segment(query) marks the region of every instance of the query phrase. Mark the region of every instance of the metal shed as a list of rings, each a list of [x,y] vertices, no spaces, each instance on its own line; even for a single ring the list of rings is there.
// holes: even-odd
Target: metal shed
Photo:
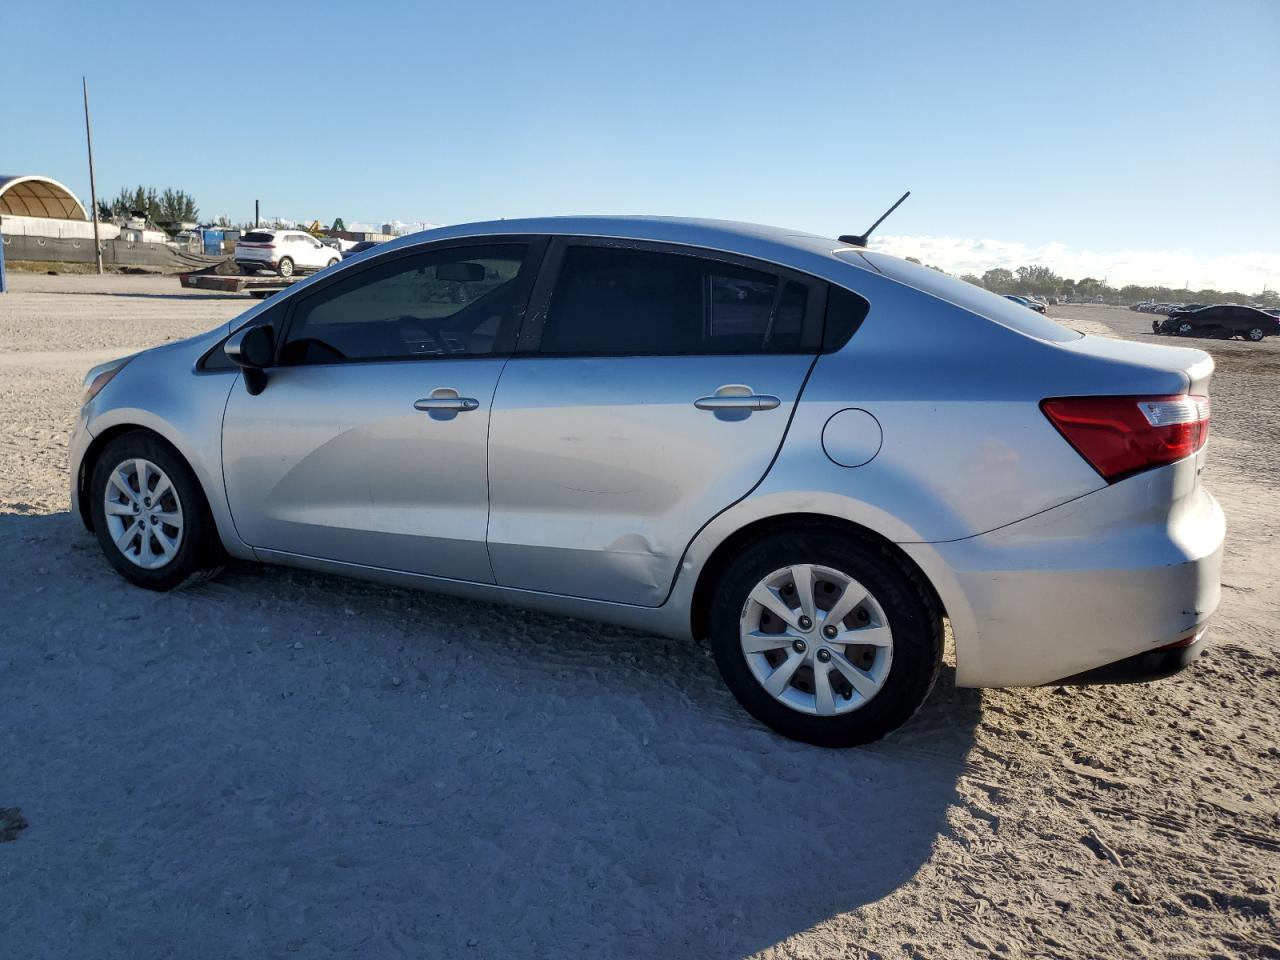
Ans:
[[[80,200],[66,186],[51,178],[39,176],[0,176],[0,215],[26,216],[63,219],[88,220],[87,212]]]

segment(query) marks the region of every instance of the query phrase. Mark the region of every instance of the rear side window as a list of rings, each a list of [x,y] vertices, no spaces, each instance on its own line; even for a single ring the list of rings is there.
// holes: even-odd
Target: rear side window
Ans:
[[[816,337],[806,336],[809,288],[802,283],[771,273],[696,256],[600,246],[569,246],[566,251],[549,306],[540,347],[542,353],[566,355],[675,355],[808,352],[816,349]]]
[[[869,311],[869,304],[864,298],[846,289],[832,284],[829,289],[822,348],[824,353],[834,352],[842,348],[857,331]]]
[[[274,239],[273,234],[262,232],[255,232],[251,231],[243,235],[242,241],[252,243],[271,243]]]

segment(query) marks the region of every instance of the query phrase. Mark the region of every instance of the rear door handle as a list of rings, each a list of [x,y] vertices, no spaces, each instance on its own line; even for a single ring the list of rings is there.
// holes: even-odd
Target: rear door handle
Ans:
[[[743,394],[719,394],[701,397],[694,401],[695,408],[703,410],[758,411],[776,409],[781,403],[779,398],[771,395]]]

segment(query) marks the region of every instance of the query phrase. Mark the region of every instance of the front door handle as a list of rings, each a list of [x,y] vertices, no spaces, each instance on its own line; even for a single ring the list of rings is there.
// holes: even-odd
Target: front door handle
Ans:
[[[452,420],[460,412],[476,411],[480,405],[478,399],[460,396],[457,389],[441,387],[433,390],[429,397],[416,400],[413,405],[416,410],[425,412],[434,420]]]
[[[416,410],[427,412],[434,411],[473,411],[479,408],[479,401],[473,398],[457,397],[434,397],[418,399],[413,405]]]

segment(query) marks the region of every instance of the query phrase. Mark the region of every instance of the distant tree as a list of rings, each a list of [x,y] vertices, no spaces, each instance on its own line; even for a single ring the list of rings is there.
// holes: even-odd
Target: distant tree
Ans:
[[[153,223],[168,222],[194,221],[198,219],[198,208],[192,196],[181,190],[167,188],[161,193],[153,187],[139,186],[133,190],[123,187],[117,197],[108,204],[100,204],[100,210],[107,210],[107,217],[128,217],[137,212]]]
[[[995,268],[985,272],[982,277],[982,285],[987,289],[993,292],[1002,294],[1011,292],[1014,279],[1013,272],[1003,268]]]
[[[909,262],[922,265],[922,262],[918,259],[910,256],[905,258],[907,262]]]
[[[1077,292],[1082,298],[1091,299],[1102,294],[1103,286],[1102,282],[1093,277],[1085,277],[1077,282],[1076,287]]]
[[[198,220],[198,208],[192,196],[181,190],[166,188],[160,196],[157,206],[157,216],[153,217],[157,222],[189,222]]]
[[[983,286],[982,278],[974,274],[964,274],[959,279],[979,287]]]
[[[1025,293],[1050,296],[1058,293],[1062,283],[1062,278],[1057,275],[1049,268],[1039,265],[1018,267],[1016,271],[1018,289]]]

